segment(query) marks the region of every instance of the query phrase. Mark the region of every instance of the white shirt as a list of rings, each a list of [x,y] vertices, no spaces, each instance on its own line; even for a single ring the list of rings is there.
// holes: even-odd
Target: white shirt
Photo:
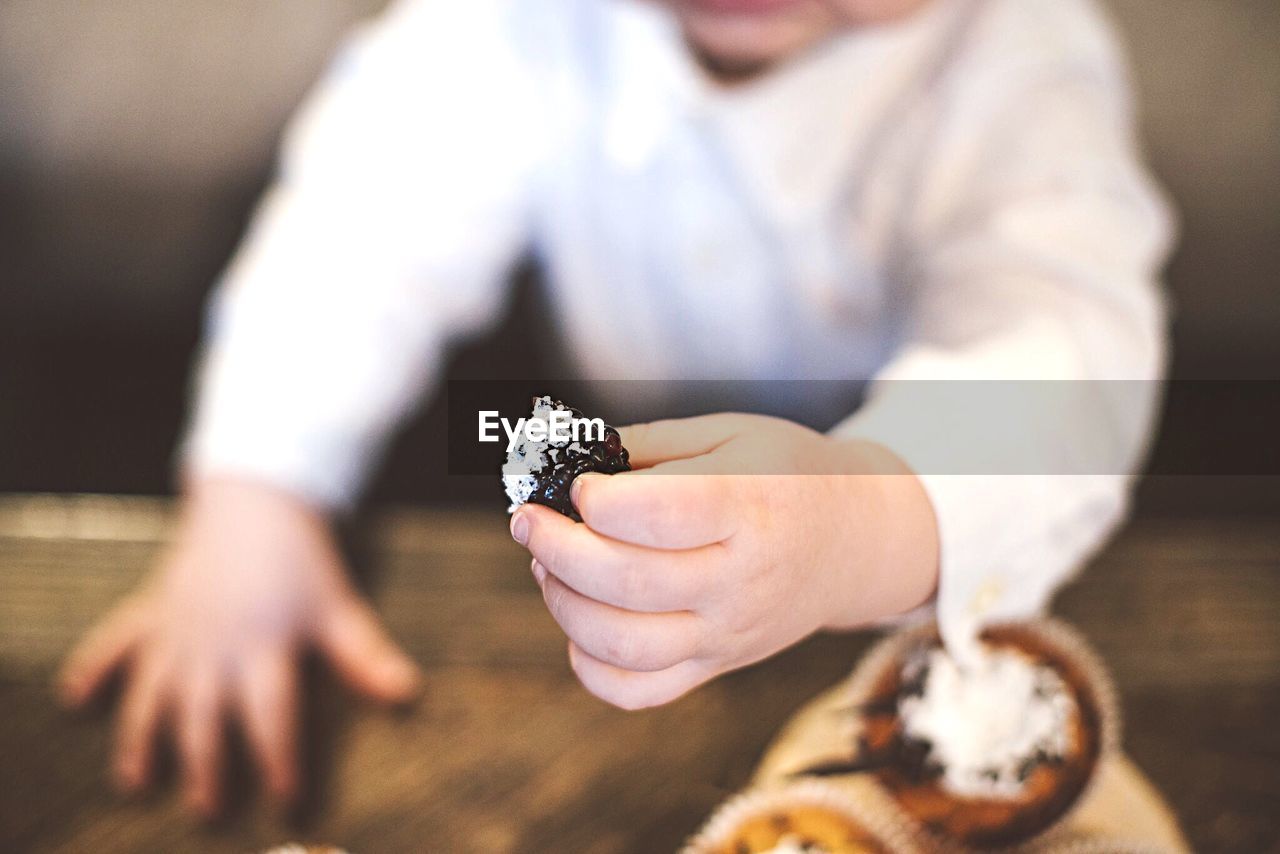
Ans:
[[[601,382],[624,379],[873,380],[869,404],[834,431],[882,440],[916,467],[935,506],[943,547],[938,609],[945,633],[958,639],[977,621],[1034,612],[1122,519],[1129,485],[1148,433],[1166,345],[1157,273],[1168,247],[1170,220],[1135,151],[1125,70],[1110,29],[1089,0],[937,0],[904,22],[843,34],[748,85],[725,90],[706,78],[689,56],[673,18],[659,5],[630,0],[401,0],[355,37],[295,120],[286,140],[280,175],[215,297],[186,462],[195,470],[248,474],[332,506],[349,504],[392,428],[433,384],[447,343],[488,324],[501,312],[509,267],[526,250],[539,256],[564,342],[583,378]],[[922,413],[918,379],[1135,380],[1127,386],[1066,385],[1062,415],[1088,396],[1104,465],[1078,466],[1078,434],[1068,419],[1045,418],[1019,432],[1019,472],[945,467],[928,460],[931,422],[985,434],[982,419],[957,407]]]

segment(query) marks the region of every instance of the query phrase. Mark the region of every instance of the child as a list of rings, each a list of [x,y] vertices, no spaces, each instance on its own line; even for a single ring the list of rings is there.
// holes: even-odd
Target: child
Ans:
[[[536,250],[569,354],[587,380],[686,380],[873,380],[868,405],[823,434],[784,420],[724,414],[624,430],[633,461],[654,471],[722,476],[581,478],[574,495],[585,525],[529,505],[512,516],[512,535],[534,555],[533,572],[568,639],[573,667],[589,691],[628,709],[666,702],[723,672],[763,658],[820,629],[862,626],[935,606],[948,642],[960,650],[982,621],[1033,612],[1118,522],[1148,428],[1164,352],[1163,311],[1154,277],[1168,245],[1168,218],[1135,153],[1124,75],[1111,32],[1089,0],[469,0],[401,0],[349,48],[290,129],[280,175],[216,296],[185,464],[186,485],[177,539],[150,581],[98,627],[69,659],[61,686],[69,702],[82,702],[114,667],[129,665],[114,768],[125,789],[145,784],[162,720],[172,722],[192,808],[215,811],[223,715],[240,718],[272,791],[286,799],[295,791],[296,653],[314,644],[358,690],[391,703],[413,695],[420,675],[348,582],[326,518],[351,502],[388,432],[432,383],[445,345],[488,324],[502,306],[504,274],[523,251]],[[908,440],[913,426],[962,423],[965,406],[919,409],[907,380],[1138,380],[1128,391],[1090,391],[1110,469],[1072,468],[1081,440],[1071,419],[1009,420],[1030,470],[938,472]]]

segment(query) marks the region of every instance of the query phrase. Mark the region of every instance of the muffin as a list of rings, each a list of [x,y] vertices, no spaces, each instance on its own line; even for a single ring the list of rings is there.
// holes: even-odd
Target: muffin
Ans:
[[[532,398],[532,414],[521,423],[521,435],[512,443],[502,470],[503,485],[510,503],[508,512],[512,513],[524,503],[543,504],[576,521],[582,521],[570,499],[570,486],[579,475],[589,472],[612,474],[630,470],[629,454],[622,444],[619,432],[599,419],[589,419],[580,411],[548,396]],[[528,429],[536,423],[536,430]]]
[[[1079,636],[1058,622],[1008,623],[988,628],[963,666],[942,649],[936,630],[924,629],[890,638],[870,654],[851,684],[860,710],[859,761],[932,840],[980,848],[997,848],[1023,843],[1054,828],[1080,800],[1095,776],[1101,757],[1118,749],[1118,721],[1114,691],[1102,665]]]
[[[911,854],[917,850],[909,833],[892,807],[876,803],[875,791],[821,781],[806,780],[775,788],[750,790],[726,802],[684,849],[684,854]]]

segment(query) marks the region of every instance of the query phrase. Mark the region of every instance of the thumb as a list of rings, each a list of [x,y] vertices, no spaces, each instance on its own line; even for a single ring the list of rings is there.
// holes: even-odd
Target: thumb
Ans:
[[[637,468],[646,468],[667,462],[705,455],[742,432],[747,417],[728,413],[718,413],[690,418],[661,420],[627,426],[619,429],[623,445],[628,451],[632,465]]]
[[[346,683],[355,691],[378,701],[388,703],[404,703],[414,698],[420,688],[421,674],[417,666],[389,635],[376,614],[366,602],[353,593],[343,596],[321,625],[317,641],[320,650]]]

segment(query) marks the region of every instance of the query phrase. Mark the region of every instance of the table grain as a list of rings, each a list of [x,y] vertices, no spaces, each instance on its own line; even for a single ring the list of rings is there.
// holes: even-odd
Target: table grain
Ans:
[[[392,632],[425,667],[427,692],[412,709],[390,714],[350,698],[319,665],[310,665],[305,736],[309,789],[304,808],[282,816],[257,800],[241,750],[230,768],[228,815],[212,825],[189,820],[170,785],[133,800],[112,794],[105,778],[111,730],[108,710],[72,715],[57,708],[48,685],[55,667],[77,636],[144,573],[171,532],[172,504],[165,499],[28,495],[0,497],[0,850],[47,852],[249,852],[293,838],[329,842],[357,852],[671,852],[720,800],[742,785],[770,736],[802,702],[843,676],[872,639],[869,634],[819,635],[762,664],[731,674],[660,710],[626,713],[600,703],[577,685],[566,663],[563,637],[546,612],[522,551],[510,541],[501,512],[383,509],[356,525],[351,553]],[[1058,599],[1054,610],[1079,626],[1108,660],[1122,689],[1128,750],[1169,797],[1198,851],[1280,851],[1280,526],[1276,519],[1181,519],[1135,520]]]

